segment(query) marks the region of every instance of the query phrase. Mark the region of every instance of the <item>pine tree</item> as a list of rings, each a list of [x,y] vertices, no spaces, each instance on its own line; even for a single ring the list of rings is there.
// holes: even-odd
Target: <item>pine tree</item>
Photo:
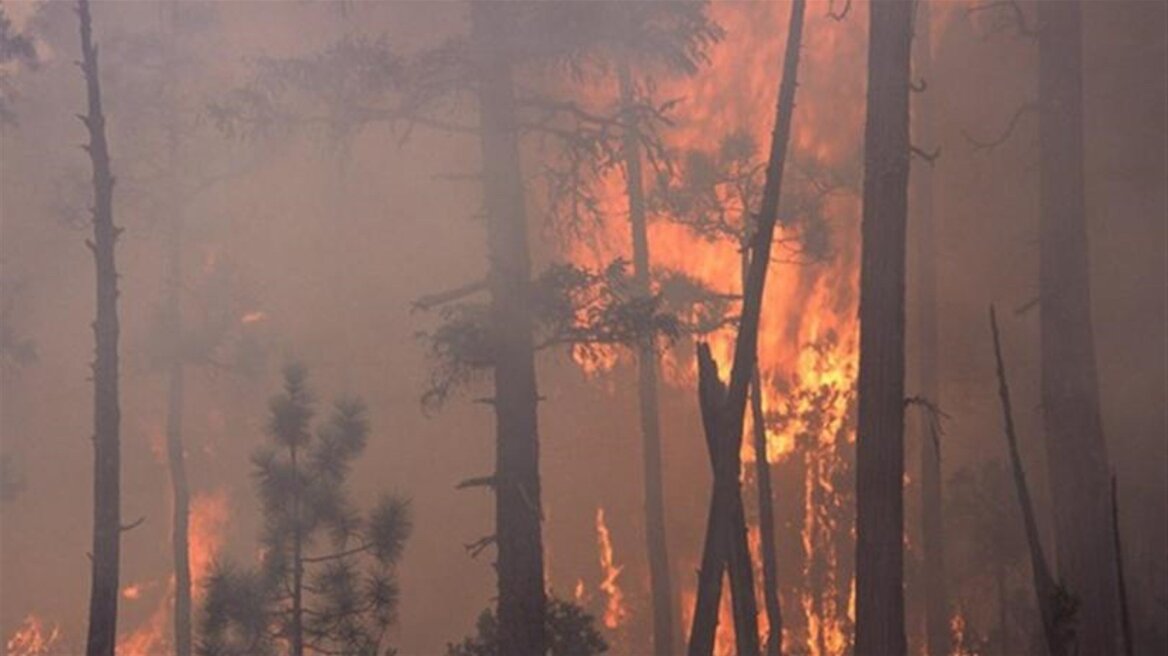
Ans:
[[[197,652],[203,656],[237,656],[275,653],[280,643],[294,656],[310,653],[338,653],[374,656],[383,653],[386,632],[395,620],[399,594],[394,571],[412,527],[408,501],[399,496],[385,495],[370,513],[363,513],[350,501],[345,482],[367,444],[369,426],[363,402],[353,399],[337,400],[329,419],[311,431],[314,406],[303,366],[291,365],[284,370],[284,391],[270,402],[269,433],[273,443],[256,451],[251,460],[265,524],[260,539],[263,556],[259,569],[240,569],[228,564],[218,566],[209,579],[201,624],[202,635]]]

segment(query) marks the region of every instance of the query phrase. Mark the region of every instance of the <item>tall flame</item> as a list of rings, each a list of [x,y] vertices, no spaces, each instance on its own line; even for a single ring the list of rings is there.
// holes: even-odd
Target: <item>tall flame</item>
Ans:
[[[769,269],[757,346],[766,420],[767,464],[787,463],[802,476],[801,518],[802,580],[780,582],[799,606],[783,634],[791,649],[824,656],[844,653],[849,648],[851,568],[850,495],[838,482],[849,477],[854,430],[851,420],[858,360],[859,203],[858,184],[865,83],[866,7],[858,2],[845,21],[830,20],[814,7],[809,8],[799,69],[799,88],[783,197],[814,196],[814,204],[787,203],[776,239],[796,243],[808,219],[828,233],[826,257],[799,262],[776,260]],[[669,151],[681,156],[694,151],[715,155],[728,135],[747,134],[762,154],[770,143],[789,6],[785,3],[713,2],[711,15],[726,31],[726,39],[711,50],[709,65],[692,77],[656,80],[660,98],[682,99],[662,136]],[[680,272],[715,292],[734,296],[741,291],[742,255],[734,240],[712,241],[660,211],[648,218],[649,251],[655,271]],[[615,169],[599,182],[600,205],[610,219],[585,236],[562,245],[566,257],[582,266],[600,267],[632,252],[623,172]],[[690,391],[696,383],[696,363],[688,349],[673,349],[661,356],[664,381]],[[733,358],[735,329],[728,327],[704,336],[724,372]],[[590,375],[629,360],[629,354],[615,349],[607,358],[577,360]],[[719,624],[718,650],[732,649],[732,622],[724,615]],[[749,207],[727,201],[730,225],[743,226]],[[751,440],[743,440],[743,465],[760,466]],[[684,587],[680,591],[687,627],[695,592]],[[612,86],[595,89],[596,104],[615,102]],[[730,191],[715,189],[720,199]]]
[[[600,564],[603,575],[600,588],[607,598],[603,620],[605,626],[609,629],[616,629],[628,618],[628,611],[624,603],[624,595],[617,581],[624,567],[615,565],[610,533],[606,523],[604,509],[601,507],[597,509],[596,524]]]
[[[223,544],[224,533],[229,517],[228,499],[225,490],[218,490],[213,492],[195,495],[192,499],[190,506],[188,549],[191,577],[192,597],[196,604],[202,597],[204,582],[215,556]],[[121,656],[151,656],[172,651],[168,629],[174,604],[175,583],[172,575],[168,580],[165,593],[160,596],[158,604],[147,619],[133,631],[119,639],[117,652]],[[128,586],[122,593],[128,598],[139,598],[144,589],[152,586],[148,584]],[[130,597],[131,589],[138,597]]]

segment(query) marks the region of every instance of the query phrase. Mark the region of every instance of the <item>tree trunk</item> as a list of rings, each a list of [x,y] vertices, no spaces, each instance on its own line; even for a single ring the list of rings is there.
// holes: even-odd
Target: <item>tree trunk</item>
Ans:
[[[942,507],[942,483],[940,439],[936,417],[928,411],[920,413],[920,480],[926,651],[929,656],[948,656],[951,647],[950,612],[946,588]],[[918,294],[919,394],[938,407],[942,406],[938,381],[939,358],[936,275],[937,269],[936,216],[934,212],[931,164],[916,166],[912,172],[914,217],[917,226]],[[914,69],[916,79],[930,80],[932,73],[929,0],[918,3],[915,19]],[[931,147],[935,140],[933,114],[932,92],[917,93],[912,125],[915,141],[923,147]]]
[[[702,393],[703,419],[715,473],[703,558],[689,648],[690,655],[711,654],[721,587],[720,579],[723,560],[729,566],[735,613],[737,647],[740,654],[758,654],[757,614],[738,475],[747,391],[757,365],[757,340],[763,295],[774,235],[794,103],[805,0],[795,0],[792,8],[777,105],[774,132],[756,229],[749,239],[750,258],[743,290],[743,304],[728,387],[721,402]],[[708,347],[701,345],[699,349],[699,387],[711,385],[700,378],[716,374],[712,359],[702,367],[702,355],[709,359]],[[725,557],[720,559],[716,547],[720,541],[726,543]]]
[[[909,170],[909,82],[913,3],[908,0],[891,0],[871,4],[868,64],[867,116],[865,130],[860,309],[860,356],[858,388],[859,405],[857,447],[856,633],[854,650],[858,656],[892,656],[906,653],[903,583],[904,330],[906,225]]]
[[[1113,543],[1116,556],[1116,565],[1120,614],[1123,644],[1123,652],[1125,656],[1133,656],[1134,652],[1133,636],[1131,626],[1128,602],[1128,597],[1124,572],[1123,552],[1120,532],[1116,477],[1112,474],[1111,481],[1111,504]]]
[[[191,578],[189,558],[189,492],[182,435],[184,395],[184,368],[182,346],[181,291],[182,285],[181,236],[182,227],[181,218],[175,216],[172,231],[168,265],[167,296],[166,301],[170,335],[173,345],[168,371],[168,388],[166,425],[168,464],[172,488],[172,553],[175,584],[174,597],[174,636],[176,656],[190,656],[192,647],[191,612]]]
[[[640,340],[637,353],[639,414],[641,423],[646,542],[650,575],[651,599],[653,614],[653,653],[659,656],[673,655],[673,600],[666,535],[659,414],[657,356],[651,336]],[[622,57],[618,64],[620,99],[627,125],[622,141],[633,250],[634,283],[637,294],[647,297],[652,294],[641,155],[635,123],[630,109],[635,102],[632,77],[627,59]]]
[[[499,638],[500,654],[542,656],[547,649],[544,627],[545,606],[537,420],[537,394],[530,306],[530,259],[518,140],[511,57],[506,47],[511,4],[476,1],[471,4],[473,31],[478,57],[478,90],[489,267],[490,318],[494,351],[494,406],[496,418],[496,471],[495,476]]]
[[[740,441],[722,439],[721,429],[726,402],[726,387],[721,380],[707,343],[700,343],[698,347],[699,377],[699,399],[705,433],[714,476],[714,490],[708,512],[707,528],[694,619],[689,648],[689,654],[711,654],[713,650],[719,611],[723,571],[729,571],[733,615],[738,654],[759,654],[757,615],[749,550],[746,534],[745,515],[738,478],[740,466]]]
[[[290,447],[290,459],[294,484],[293,505],[292,570],[293,582],[292,580],[291,601],[292,605],[290,633],[290,656],[304,656],[303,615],[303,579],[304,567],[303,538],[303,523],[301,509],[301,475],[298,469],[297,445],[293,442]]]
[[[750,385],[750,405],[755,452],[759,510],[760,553],[763,573],[763,598],[768,621],[768,636],[764,646],[767,656],[778,656],[782,648],[782,626],[781,609],[778,591],[774,514],[765,417],[761,387],[761,376],[756,362]],[[743,284],[745,285],[747,258],[743,257]]]
[[[1058,575],[1080,604],[1076,623],[1078,653],[1087,656],[1110,654],[1117,652],[1117,580],[1114,547],[1105,529],[1110,521],[1108,498],[1109,461],[1102,425],[1091,317],[1084,170],[1080,4],[1073,0],[1037,3],[1039,24],[1040,190],[1040,274],[1041,394],[1055,528]]]
[[[115,247],[120,230],[113,222],[112,197],[114,182],[106,138],[99,79],[98,52],[92,40],[90,11],[88,0],[79,0],[78,7],[82,53],[81,66],[87,86],[87,114],[80,118],[88,130],[89,142],[85,147],[91,159],[94,194],[93,217],[93,240],[86,242],[94,256],[96,275],[96,318],[93,325],[97,353],[93,366],[94,396],[94,493],[93,540],[91,556],[91,589],[86,653],[90,656],[112,656],[116,645],[121,529],[120,504],[120,430],[117,296],[118,298]]]
[[[991,305],[990,316],[1004,425],[1015,484],[1023,517],[1029,549],[1035,591],[1045,638],[1050,656],[1064,656],[1068,653],[1067,644],[1060,633],[1058,612],[1055,606],[1060,594],[1044,555],[1029,491],[1018,449],[1008,385],[994,310]]]
[[[1008,632],[1008,601],[1006,587],[1006,579],[1004,558],[1000,553],[995,555],[995,578],[997,595],[999,636],[999,655],[1004,656],[1011,656]]]

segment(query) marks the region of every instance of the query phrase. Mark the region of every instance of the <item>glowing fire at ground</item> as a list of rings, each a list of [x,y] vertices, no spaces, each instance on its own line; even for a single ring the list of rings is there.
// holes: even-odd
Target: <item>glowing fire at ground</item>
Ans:
[[[21,626],[5,644],[7,656],[41,656],[53,653],[53,649],[61,639],[61,633],[59,627],[54,623],[51,627],[34,614],[29,614],[25,618]]]
[[[191,503],[191,512],[189,524],[189,554],[191,575],[192,597],[196,605],[201,598],[205,579],[215,556],[222,545],[224,533],[229,516],[229,510],[226,492],[220,491],[194,496]],[[168,580],[165,594],[161,595],[157,606],[146,621],[132,632],[120,638],[118,644],[118,653],[123,656],[150,656],[171,651],[170,640],[168,633],[174,601],[174,580],[172,575]],[[130,586],[123,590],[123,597],[138,599],[144,589],[151,586],[147,584]],[[131,589],[135,591],[135,598],[129,595]]]

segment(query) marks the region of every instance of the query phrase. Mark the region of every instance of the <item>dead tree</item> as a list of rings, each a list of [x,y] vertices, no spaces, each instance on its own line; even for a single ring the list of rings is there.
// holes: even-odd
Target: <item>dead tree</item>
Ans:
[[[919,425],[921,522],[926,653],[932,656],[947,656],[951,649],[950,614],[946,588],[942,507],[942,482],[939,426],[932,412],[921,412]],[[912,172],[912,206],[917,235],[918,342],[920,395],[937,407],[941,406],[938,372],[940,351],[938,345],[936,229],[938,218],[934,211],[931,163],[919,162]],[[929,0],[918,2],[914,23],[913,66],[916,79],[927,85],[932,69]],[[932,94],[924,89],[914,95],[916,111],[912,127],[915,142],[925,147],[931,146],[935,140]]]
[[[527,222],[519,152],[517,113],[508,36],[509,6],[477,1],[471,4],[472,37],[478,57],[477,68],[480,131],[489,268],[487,276],[491,338],[494,354],[494,400],[497,439],[495,479],[498,594],[497,609],[500,653],[537,655],[546,653],[544,576],[542,547],[536,381],[529,288],[531,280]]]
[[[1000,343],[995,311],[991,305],[990,315],[1000,399],[1002,408],[1005,435],[1007,440],[1015,485],[1022,513],[1030,554],[1033,582],[1047,646],[1050,656],[1063,656],[1069,653],[1067,641],[1061,633],[1061,619],[1058,604],[1062,594],[1052,575],[1043,551],[1029,489],[1018,450],[1016,433],[1012,413],[1010,395]]]
[[[1037,2],[1039,67],[1040,217],[1039,295],[1041,354],[1041,390],[1059,576],[1082,604],[1076,638],[1080,654],[1108,654],[1118,650],[1116,597],[1117,583],[1114,547],[1104,528],[1110,522],[1108,496],[1109,459],[1102,422],[1091,314],[1084,165],[1081,10],[1079,1]]]
[[[856,465],[856,614],[855,653],[862,656],[892,656],[906,653],[903,583],[903,525],[905,262],[910,145],[909,132],[910,59],[913,3],[908,0],[878,2],[871,5],[868,63],[867,115],[865,128],[860,307],[860,357],[858,381],[859,402]]]
[[[93,366],[94,400],[94,490],[93,540],[91,556],[91,590],[88,621],[87,652],[88,656],[113,656],[116,642],[119,578],[121,521],[120,504],[120,432],[117,291],[115,247],[121,229],[114,225],[112,202],[114,182],[106,137],[99,78],[98,53],[92,39],[92,25],[88,0],[78,0],[82,60],[80,64],[87,88],[87,113],[79,118],[88,130],[89,142],[84,147],[91,159],[94,202],[92,209],[93,239],[86,242],[94,257],[96,273],[96,318],[93,324],[97,353]]]
[[[699,362],[708,361],[699,370],[699,384],[704,426],[714,472],[714,481],[689,648],[690,656],[712,654],[724,565],[729,568],[739,654],[759,654],[756,606],[739,481],[740,452],[748,388],[757,366],[757,338],[767,271],[770,262],[794,104],[799,53],[806,0],[795,0],[792,7],[776,112],[776,117],[761,206],[757,219],[757,227],[749,242],[750,259],[743,291],[743,303],[729,383],[724,395],[715,393],[721,386],[707,346],[699,345]]]

